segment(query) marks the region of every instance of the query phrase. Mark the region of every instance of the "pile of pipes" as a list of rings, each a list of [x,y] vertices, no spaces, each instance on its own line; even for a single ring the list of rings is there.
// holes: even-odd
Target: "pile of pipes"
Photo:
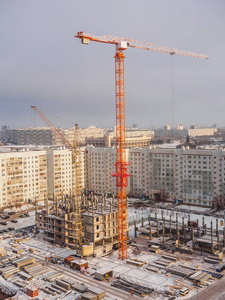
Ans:
[[[140,285],[131,281],[129,281],[126,279],[120,278],[120,276],[117,280],[112,283],[112,286],[119,288],[127,292],[129,292],[138,296],[146,296],[153,292],[154,290],[154,289]]]

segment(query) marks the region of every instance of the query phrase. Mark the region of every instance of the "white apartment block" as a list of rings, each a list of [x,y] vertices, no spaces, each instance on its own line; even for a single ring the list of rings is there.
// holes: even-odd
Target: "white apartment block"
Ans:
[[[91,191],[97,194],[101,194],[109,192],[116,195],[117,191],[116,184],[116,178],[111,174],[115,173],[116,153],[116,148],[102,148],[86,147],[86,158],[85,175],[86,173],[85,180],[85,188],[89,191]],[[129,150],[127,148],[126,153],[127,160],[128,158]],[[127,191],[129,194],[130,187],[128,184]],[[128,169],[129,171],[129,166]]]
[[[27,202],[35,197],[39,199],[44,199],[44,197],[47,193],[47,168],[46,151],[29,151],[27,152],[18,152],[0,153],[0,207],[11,205],[15,205],[20,203]]]
[[[72,168],[72,164],[71,151],[68,149],[58,149],[60,150],[53,149],[49,149],[45,152],[47,152],[47,172],[48,198],[53,199],[53,193],[55,197],[59,197],[63,195],[72,193],[75,182],[74,170]],[[81,186],[84,187],[84,183],[85,179],[84,180],[85,172],[84,168],[85,164],[84,162],[85,160],[85,151],[81,149],[80,153],[81,179]]]
[[[127,195],[138,197],[144,195],[159,201],[164,194],[166,200],[173,201],[174,199],[181,200],[185,203],[207,206],[212,206],[213,200],[217,197],[225,198],[225,151],[217,150],[162,149],[138,148],[126,149],[126,158],[129,164],[127,172],[132,174],[128,179]],[[67,149],[48,149],[36,151],[4,152],[0,152],[0,207],[26,202],[30,199],[34,201],[35,197],[41,200],[46,196],[53,198],[53,192],[56,197],[70,193],[76,180],[72,175],[71,152]],[[116,185],[116,178],[111,175],[115,172],[116,152],[116,148],[100,148],[88,147],[81,149],[81,153],[80,160],[82,177],[81,182],[82,187],[97,194],[109,193],[116,194],[117,190]]]
[[[165,194],[167,200],[172,201],[175,199],[181,200],[185,203],[208,206],[212,206],[213,199],[216,197],[225,197],[225,151],[219,150],[200,150],[170,149],[135,149],[127,149],[127,161],[131,163],[128,172],[131,172],[127,192],[131,196],[139,196],[144,195],[159,201],[161,196]],[[99,194],[109,192],[116,194],[116,186],[115,179],[111,175],[115,170],[114,164],[116,160],[116,149],[110,148],[87,148],[86,153],[86,168],[87,176],[85,186],[89,190]]]
[[[60,197],[64,194],[68,194],[72,191],[73,183],[76,179],[72,175],[71,151],[67,149],[51,149],[35,151],[30,151],[26,147],[26,151],[12,152],[0,152],[0,207],[2,207],[24,203],[35,200],[35,196],[38,200],[42,200],[46,197],[53,198],[53,192],[56,197]],[[81,149],[80,161],[81,159],[81,185],[84,187],[85,170],[84,169],[85,151]]]
[[[16,129],[12,129],[12,130],[7,128],[1,131],[0,132],[0,139],[4,144],[11,143],[17,145],[31,145],[29,144],[38,145],[52,145],[53,143],[53,134],[51,130],[51,129],[43,127],[37,128]]]

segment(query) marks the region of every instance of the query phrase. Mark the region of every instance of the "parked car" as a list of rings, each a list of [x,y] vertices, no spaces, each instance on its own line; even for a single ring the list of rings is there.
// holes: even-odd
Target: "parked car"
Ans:
[[[23,218],[28,217],[24,214],[18,216],[21,218]]]
[[[7,226],[7,222],[3,221],[1,222],[0,223],[0,224],[5,226],[6,224]]]
[[[10,221],[13,223],[18,223],[18,220],[14,219]]]
[[[2,214],[1,217],[3,219],[8,219],[10,216],[7,214]]]
[[[7,213],[9,214],[7,215],[13,215],[17,212],[11,211]]]
[[[8,227],[8,231],[14,231],[16,229],[13,227]]]

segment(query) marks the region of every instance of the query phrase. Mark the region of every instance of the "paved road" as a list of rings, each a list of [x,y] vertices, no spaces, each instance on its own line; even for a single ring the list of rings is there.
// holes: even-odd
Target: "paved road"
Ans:
[[[206,289],[200,292],[196,295],[188,299],[191,300],[224,300],[225,298],[225,278],[221,278],[223,279],[218,280]]]

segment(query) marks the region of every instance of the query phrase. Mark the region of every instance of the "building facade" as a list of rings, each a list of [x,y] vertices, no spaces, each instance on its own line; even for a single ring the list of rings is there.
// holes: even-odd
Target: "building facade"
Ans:
[[[225,203],[225,151],[221,150],[158,149],[144,148],[131,148],[126,150],[126,159],[128,163],[128,173],[130,173],[128,180],[127,195],[137,197],[148,197],[157,201],[167,201],[180,200],[184,203],[207,206],[212,206],[215,201]],[[60,148],[56,149],[48,149],[36,151],[28,151],[0,152],[0,207],[32,201],[36,198],[43,200],[45,196],[53,199],[53,194],[57,197],[72,193],[77,179],[74,175],[71,160],[71,152],[67,149]],[[116,184],[116,178],[111,175],[115,173],[116,153],[116,148],[101,148],[87,147],[81,149],[80,161],[81,169],[81,186],[84,191],[101,195],[109,193],[116,195],[117,191]]]
[[[36,128],[18,129],[13,129],[5,128],[1,131],[0,132],[0,139],[4,144],[11,143],[17,145],[31,145],[29,144],[36,145],[52,145],[53,143],[53,136],[52,132],[49,128],[45,128],[44,127],[40,128]]]
[[[18,152],[0,153],[0,207],[19,204],[32,200],[36,197],[39,199],[44,199],[44,197],[47,193],[47,162],[46,151],[29,151],[25,152]]]
[[[199,150],[177,149],[156,149],[144,148],[140,149],[126,149],[127,160],[130,164],[128,170],[131,174],[128,180],[128,186],[127,191],[128,195],[138,197],[143,196],[160,201],[169,201],[180,200],[185,203],[197,205],[211,206],[216,198],[225,199],[225,151],[219,150]],[[116,149],[110,148],[87,148],[86,153],[86,168],[87,176],[85,186],[89,190],[99,194],[104,193],[107,191],[116,194],[115,178],[109,176],[114,172],[114,165],[116,158]]]

